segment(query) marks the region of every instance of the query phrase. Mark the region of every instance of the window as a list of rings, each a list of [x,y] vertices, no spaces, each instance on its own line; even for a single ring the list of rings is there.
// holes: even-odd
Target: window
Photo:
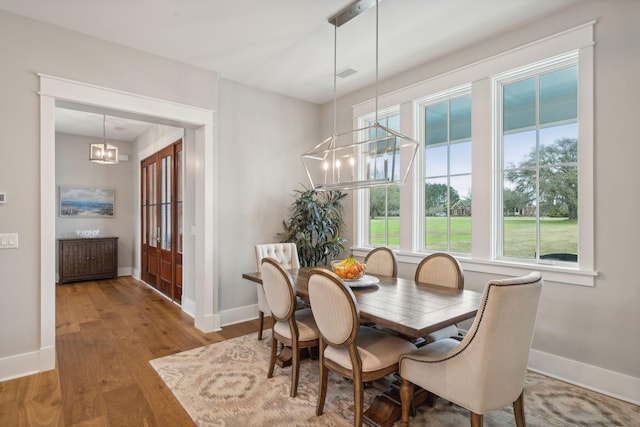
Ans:
[[[372,246],[388,245],[395,247],[401,262],[418,263],[426,253],[445,251],[456,256],[466,271],[512,276],[525,274],[533,268],[543,272],[548,281],[592,286],[597,274],[594,270],[593,91],[593,23],[588,23],[529,44],[392,91],[376,100],[363,102],[353,107],[354,126],[366,126],[373,118],[378,100],[385,109],[380,116],[387,120],[386,125],[420,141],[421,146],[406,184],[396,189],[363,190],[355,194],[354,254],[364,256]]]
[[[449,91],[444,96],[438,96],[422,103],[421,108],[424,126],[423,138],[424,156],[423,166],[424,180],[424,249],[428,251],[446,251],[462,253],[471,253],[471,163],[472,159],[471,124],[471,97],[468,86],[461,90]]]
[[[398,247],[400,238],[400,195],[398,186],[374,188],[368,189],[369,210],[368,245],[373,246],[385,246]],[[378,124],[396,132],[400,132],[400,115],[396,112],[378,118]],[[370,162],[369,173],[375,175],[376,170],[383,171],[390,162],[385,151],[380,149],[380,154]],[[375,118],[368,117],[363,120],[366,126],[373,126]],[[374,139],[377,135],[366,135],[367,139]],[[399,174],[399,168],[395,168],[397,174]],[[379,150],[371,149],[371,153]],[[381,140],[380,145],[386,145]],[[393,154],[394,160],[398,154]],[[374,133],[374,128],[369,130]]]
[[[502,213],[499,226],[501,239],[497,244],[499,257],[516,258],[544,263],[548,261],[578,262],[578,69],[574,55],[557,61],[546,62],[534,67],[529,66],[525,72],[511,72],[507,77],[495,79],[497,93],[500,100],[498,147],[496,151],[501,156],[501,207],[496,210]]]

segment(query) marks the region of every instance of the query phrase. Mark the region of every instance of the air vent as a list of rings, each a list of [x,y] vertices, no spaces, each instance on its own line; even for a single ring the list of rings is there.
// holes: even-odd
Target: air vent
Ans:
[[[336,73],[336,76],[343,79],[348,77],[356,73],[357,73],[357,71],[351,68],[347,67],[347,68],[341,70]]]

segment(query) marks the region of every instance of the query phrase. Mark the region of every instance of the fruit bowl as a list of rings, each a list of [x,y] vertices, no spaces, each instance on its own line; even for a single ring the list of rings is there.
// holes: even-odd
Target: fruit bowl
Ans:
[[[337,260],[332,262],[332,269],[339,277],[345,281],[353,281],[362,279],[364,276],[366,268],[366,264],[358,262],[355,258],[351,258],[351,257],[344,260]]]

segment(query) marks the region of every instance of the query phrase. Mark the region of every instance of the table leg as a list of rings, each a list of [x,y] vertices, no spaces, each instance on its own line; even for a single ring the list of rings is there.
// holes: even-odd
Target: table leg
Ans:
[[[390,387],[381,394],[375,397],[369,408],[365,411],[363,419],[365,424],[375,427],[392,427],[396,421],[401,418],[402,410],[399,388],[400,384],[397,380],[390,385]],[[416,387],[414,394],[414,408],[430,400],[431,393],[423,389]]]

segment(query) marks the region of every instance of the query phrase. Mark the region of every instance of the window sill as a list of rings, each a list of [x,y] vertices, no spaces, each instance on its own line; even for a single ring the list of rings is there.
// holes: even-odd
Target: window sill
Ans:
[[[537,264],[498,260],[483,260],[460,257],[456,257],[462,266],[465,272],[474,272],[492,274],[507,276],[519,276],[527,274],[532,271],[539,271],[543,276],[543,280],[551,282],[591,287],[595,286],[595,279],[598,275],[597,271],[581,270],[577,268],[568,267],[564,265],[542,264]],[[401,252],[395,251],[398,263],[417,264],[428,254],[424,253],[417,253]],[[371,248],[354,247],[352,250],[354,255],[360,257],[364,258]]]

